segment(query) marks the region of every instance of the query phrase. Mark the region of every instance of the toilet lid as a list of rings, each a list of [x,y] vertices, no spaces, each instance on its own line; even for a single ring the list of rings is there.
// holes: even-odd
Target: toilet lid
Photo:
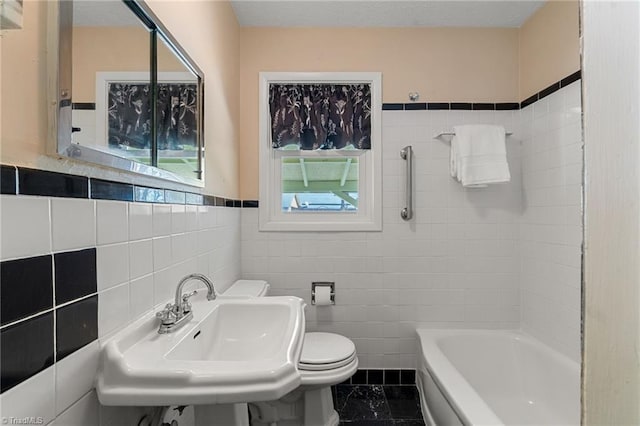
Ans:
[[[299,365],[301,369],[305,370],[331,369],[345,365],[352,361],[355,356],[355,345],[351,340],[343,336],[333,333],[315,332],[305,333],[303,346]]]

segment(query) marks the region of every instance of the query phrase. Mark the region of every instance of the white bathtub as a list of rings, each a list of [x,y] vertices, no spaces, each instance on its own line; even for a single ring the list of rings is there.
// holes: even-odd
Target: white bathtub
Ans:
[[[580,373],[578,364],[527,335],[518,331],[450,330],[417,329],[420,346],[417,381],[421,397],[422,408],[426,423],[439,426],[461,425],[578,425],[580,421]]]

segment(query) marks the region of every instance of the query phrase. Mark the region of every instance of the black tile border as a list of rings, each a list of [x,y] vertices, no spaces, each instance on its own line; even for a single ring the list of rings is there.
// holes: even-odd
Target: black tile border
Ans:
[[[371,385],[383,385],[384,383],[384,370],[380,369],[371,369],[367,370],[367,383]]]
[[[553,84],[544,89],[538,93],[538,100],[543,99],[544,97],[548,96],[557,91],[560,90],[560,82],[557,82]]]
[[[516,102],[514,103],[496,103],[495,106],[497,111],[512,110],[519,110],[520,108],[520,104]]]
[[[72,109],[75,110],[94,110],[96,109],[96,105],[95,103],[85,102],[79,102],[77,103],[72,103]]]
[[[579,70],[574,73],[568,76],[561,80],[560,79],[560,84],[561,88],[563,88],[571,84],[576,81],[581,79],[581,70]]]
[[[539,94],[537,93],[524,100],[520,103],[520,108],[523,109],[528,106],[534,103],[539,100]]]
[[[340,384],[343,385],[415,385],[416,370],[412,369],[358,369],[354,375]]]
[[[188,205],[204,205],[204,197],[202,194],[190,193],[185,193],[185,203]]]
[[[139,186],[134,186],[134,199],[136,202],[155,203],[165,203],[165,194],[164,189]]]
[[[175,204],[186,204],[186,195],[185,193],[180,191],[170,190],[165,189],[165,201],[166,203]]]
[[[0,185],[2,194],[11,195],[25,195],[88,199],[132,202],[229,207],[234,208],[249,207],[253,208],[258,206],[258,200],[249,200],[233,199],[172,189],[146,186],[76,175],[53,171],[27,168],[11,165],[0,164]]]
[[[454,102],[450,104],[450,109],[453,110],[472,110],[472,103]]]
[[[405,103],[404,105],[404,109],[405,111],[412,110],[427,110],[427,104],[425,103]]]
[[[45,196],[73,198],[89,198],[89,178],[82,176],[43,170],[18,167],[18,193],[26,195]]]
[[[428,103],[427,105],[427,109],[430,110],[449,110],[450,108],[450,104],[448,103]]]
[[[520,104],[520,110],[536,102],[569,85],[581,79],[581,69],[570,75],[552,84],[535,94],[524,100]]]
[[[475,111],[476,110],[496,110],[496,104],[492,103],[473,103],[471,108]]]
[[[404,110],[404,104],[400,103],[383,103],[382,106],[382,110]]]
[[[93,199],[112,200],[121,201],[128,201],[130,202],[134,200],[134,185],[116,182],[107,181],[99,179],[90,179],[90,198]]]
[[[471,110],[476,111],[481,110],[494,111],[519,110],[524,108],[564,87],[576,81],[581,79],[581,69],[558,81],[520,102],[482,103],[460,102],[444,102],[422,103],[382,103],[382,110],[387,111],[431,110]]]
[[[388,385],[400,385],[400,370],[384,370],[384,383]]]
[[[13,166],[0,165],[0,194],[11,194],[15,195],[17,191],[17,178],[16,180],[17,172],[17,168]]]

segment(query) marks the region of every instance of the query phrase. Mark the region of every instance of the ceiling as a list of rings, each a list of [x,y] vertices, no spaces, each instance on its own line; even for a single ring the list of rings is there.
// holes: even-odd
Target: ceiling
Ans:
[[[142,26],[139,20],[129,8],[122,1],[106,0],[75,0],[73,3],[73,22],[74,26],[85,26],[94,27],[98,26],[115,27]]]
[[[307,26],[324,27],[507,27],[518,28],[540,7],[544,4],[544,0],[413,0],[230,0],[241,26],[276,27],[303,27]]]
[[[544,4],[545,0],[351,0],[231,0],[232,6],[241,26],[274,27],[477,27],[520,27],[538,8]],[[75,0],[73,4],[74,26],[140,26],[139,21],[122,1],[106,0]],[[190,1],[185,1],[183,7],[189,7]]]

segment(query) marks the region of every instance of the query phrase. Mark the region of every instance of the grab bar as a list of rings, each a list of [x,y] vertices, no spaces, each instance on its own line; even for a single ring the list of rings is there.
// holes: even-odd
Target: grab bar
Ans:
[[[406,221],[412,219],[413,215],[413,155],[412,146],[406,146],[400,151],[400,155],[402,159],[406,160],[407,164],[406,173],[406,207],[403,208],[401,212],[401,218]]]

